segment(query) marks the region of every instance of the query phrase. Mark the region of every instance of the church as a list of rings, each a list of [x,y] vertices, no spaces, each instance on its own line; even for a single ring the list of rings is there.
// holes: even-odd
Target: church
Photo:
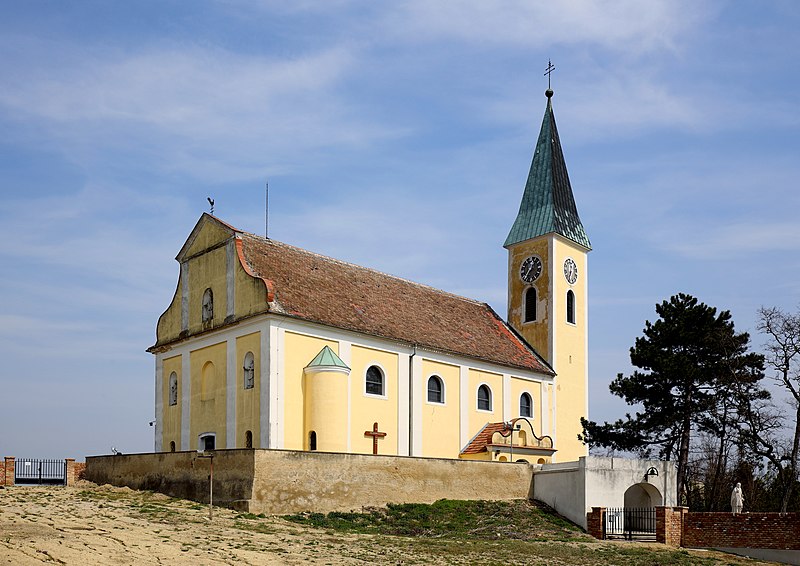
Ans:
[[[579,439],[581,417],[588,415],[588,284],[587,254],[592,248],[578,215],[552,109],[552,91],[548,88],[546,109],[517,216],[503,245],[508,251],[508,308],[505,319],[484,303],[239,230],[215,216],[203,213],[176,257],[180,267],[176,292],[157,324],[156,343],[147,350],[155,355],[155,452],[250,448],[501,461],[524,461],[535,464],[575,461],[588,453]]]

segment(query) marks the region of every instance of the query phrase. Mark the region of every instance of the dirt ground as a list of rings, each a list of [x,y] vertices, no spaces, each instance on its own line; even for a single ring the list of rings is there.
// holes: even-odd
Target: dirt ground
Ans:
[[[74,487],[33,487],[17,486],[0,489],[0,564],[27,565],[50,563],[75,565],[170,564],[198,566],[208,564],[417,564],[493,563],[514,564],[671,564],[671,555],[661,545],[640,545],[641,560],[627,554],[618,554],[618,548],[631,549],[631,543],[592,542],[573,545],[574,551],[563,552],[565,543],[540,545],[541,554],[525,546],[527,557],[519,556],[522,547],[514,547],[513,541],[475,542],[411,539],[400,537],[343,534],[306,528],[277,517],[262,518],[216,507],[210,521],[208,506],[147,492],[80,482]],[[713,553],[691,554],[681,550],[680,563],[727,564],[762,564],[756,562]]]

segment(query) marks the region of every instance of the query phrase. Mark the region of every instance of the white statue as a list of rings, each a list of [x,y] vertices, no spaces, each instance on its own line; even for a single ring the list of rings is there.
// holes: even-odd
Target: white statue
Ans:
[[[737,514],[742,513],[744,501],[743,493],[742,492],[741,483],[737,483],[731,494],[731,503],[732,513]]]

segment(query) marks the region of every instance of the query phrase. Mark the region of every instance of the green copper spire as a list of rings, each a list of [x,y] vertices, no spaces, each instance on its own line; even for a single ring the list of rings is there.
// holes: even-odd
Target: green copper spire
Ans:
[[[591,245],[579,218],[570,183],[556,126],[551,100],[554,91],[547,89],[546,94],[548,101],[528,178],[517,217],[504,244],[505,247],[546,234],[554,232],[590,250]]]
[[[309,368],[325,367],[332,368],[339,368],[345,370],[351,370],[327,344],[306,367]]]

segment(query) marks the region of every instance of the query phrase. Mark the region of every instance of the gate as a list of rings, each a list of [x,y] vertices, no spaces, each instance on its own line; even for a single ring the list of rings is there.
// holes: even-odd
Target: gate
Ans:
[[[42,484],[51,485],[66,485],[66,460],[61,460],[18,459],[15,462],[15,484],[22,485]]]
[[[644,508],[627,508],[607,508],[603,520],[603,538],[622,538],[626,540],[656,540],[656,507]]]

